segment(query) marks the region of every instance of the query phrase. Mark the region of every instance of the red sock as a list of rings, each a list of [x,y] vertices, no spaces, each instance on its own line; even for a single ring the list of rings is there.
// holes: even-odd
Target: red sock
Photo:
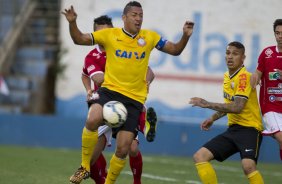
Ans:
[[[138,130],[142,133],[144,134],[144,130],[145,124],[146,118],[145,120],[146,116],[146,110],[144,106],[143,110],[140,115],[139,118]]]
[[[136,157],[130,157],[130,165],[133,175],[134,180],[134,184],[141,184],[141,180],[142,170],[143,164],[141,152],[139,151]]]
[[[90,176],[96,183],[97,184],[104,184],[105,182],[105,180],[107,175],[106,164],[107,164],[105,159],[103,155],[104,154],[100,154],[100,156],[99,157],[95,163],[91,165],[90,172]]]
[[[282,149],[280,149],[280,158],[282,161]]]

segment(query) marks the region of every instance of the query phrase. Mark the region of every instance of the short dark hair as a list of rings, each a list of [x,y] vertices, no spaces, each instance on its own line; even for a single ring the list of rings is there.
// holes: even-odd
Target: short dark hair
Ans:
[[[113,27],[112,18],[106,15],[103,15],[94,19],[94,28],[95,30],[95,25],[109,25]]]
[[[282,19],[276,19],[273,24],[273,29],[275,33],[275,31],[276,27],[280,25],[282,25]]]
[[[244,55],[245,53],[245,47],[242,43],[237,41],[232,41],[234,42],[231,42],[227,45],[229,46],[233,46],[237,48],[242,50]]]
[[[123,11],[123,15],[126,15],[131,7],[138,7],[142,8],[141,4],[139,2],[135,1],[129,1],[131,2],[127,3]]]

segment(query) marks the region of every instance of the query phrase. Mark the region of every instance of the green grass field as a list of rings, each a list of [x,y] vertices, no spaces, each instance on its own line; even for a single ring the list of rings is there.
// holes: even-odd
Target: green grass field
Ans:
[[[51,149],[41,148],[32,148],[8,146],[1,145],[0,148],[0,184],[67,184],[69,176],[72,174],[79,165],[80,161],[80,150]],[[145,184],[200,184],[196,171],[191,158],[185,157],[159,156],[153,155],[143,155],[143,161],[144,163],[142,181]],[[225,161],[224,163],[212,162],[217,172],[219,183],[224,184],[241,184],[248,183],[241,169],[240,162]],[[265,184],[282,184],[282,164],[259,163],[258,168],[261,172],[265,180]],[[131,172],[127,163],[127,167],[122,172],[117,181],[117,184],[132,184],[132,179]],[[93,184],[94,182],[90,179],[83,182],[85,184]],[[106,153],[108,161],[112,153]]]

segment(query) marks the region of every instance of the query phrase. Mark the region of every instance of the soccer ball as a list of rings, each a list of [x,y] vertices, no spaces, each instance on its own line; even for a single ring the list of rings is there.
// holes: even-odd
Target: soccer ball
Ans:
[[[127,118],[127,110],[124,105],[120,102],[116,101],[110,101],[105,104],[104,103],[103,110],[103,116],[105,124],[112,128],[116,128],[121,126],[122,125],[123,125]]]

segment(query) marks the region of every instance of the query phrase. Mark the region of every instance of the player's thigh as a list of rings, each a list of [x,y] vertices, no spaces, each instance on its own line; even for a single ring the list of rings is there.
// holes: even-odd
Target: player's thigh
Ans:
[[[95,129],[98,129],[99,126],[103,124],[103,116],[102,111],[103,109],[101,105],[99,104],[92,104],[89,109],[87,117],[86,126],[88,126]]]
[[[261,144],[262,140],[262,136],[260,132],[254,128],[250,127],[241,127],[241,128],[237,130],[236,135],[234,135],[234,141],[239,150],[241,158],[242,159],[246,158],[254,160],[256,163],[258,158]]]
[[[119,155],[123,158],[125,158],[128,153],[133,140],[135,135],[133,135],[135,134],[129,131],[124,131],[122,130],[117,133],[116,142],[116,152],[117,156]]]
[[[281,148],[282,146],[282,131],[281,131],[279,132],[278,132],[274,134],[274,138],[277,140],[280,145]]]
[[[238,150],[234,144],[232,139],[231,139],[228,131],[225,132],[215,137],[202,146],[206,148],[212,153],[212,154],[214,158],[215,159],[221,162],[228,158],[232,155],[239,151]]]

